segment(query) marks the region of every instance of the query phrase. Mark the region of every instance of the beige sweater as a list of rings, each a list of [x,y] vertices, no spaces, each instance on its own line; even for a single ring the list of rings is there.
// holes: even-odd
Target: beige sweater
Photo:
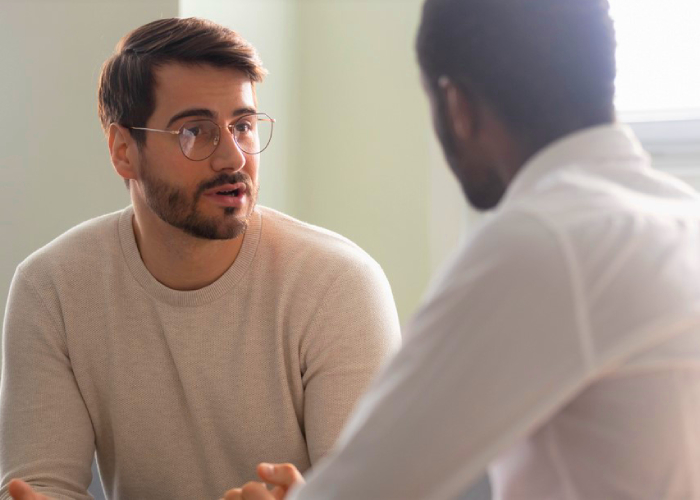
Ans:
[[[300,222],[262,206],[255,211],[236,262],[218,281],[198,291],[182,292],[166,288],[152,277],[140,258],[133,233],[131,208],[81,224],[30,256],[18,268],[11,287],[3,335],[3,356],[0,400],[0,499],[7,499],[6,483],[19,476],[50,497],[84,499],[91,479],[90,464],[95,451],[107,496],[112,499],[218,499],[225,490],[255,478],[254,467],[260,461],[291,462],[305,471],[330,449],[354,404],[383,360],[399,346],[399,325],[390,287],[379,265],[353,243],[333,233]]]

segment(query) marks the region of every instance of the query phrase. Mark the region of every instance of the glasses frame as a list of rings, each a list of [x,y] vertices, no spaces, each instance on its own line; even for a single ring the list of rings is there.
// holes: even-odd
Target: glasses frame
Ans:
[[[129,129],[165,133],[178,136],[178,143],[183,156],[191,161],[204,161],[213,155],[221,141],[222,129],[221,125],[208,118],[201,118],[187,121],[177,130],[158,129],[142,127],[128,127]],[[268,147],[271,142],[274,130],[274,125],[277,121],[265,113],[248,113],[239,117],[232,123],[225,127],[232,136],[237,147],[246,154],[255,155],[262,153]],[[194,121],[209,121],[218,127],[219,131],[218,135],[214,140],[214,148],[206,157],[195,160],[186,155],[182,148],[182,144],[179,138],[187,124]],[[251,116],[257,116],[259,121],[269,121],[271,126],[270,135],[267,144],[259,151],[255,153],[250,153],[244,150],[238,142],[233,129],[239,121]]]

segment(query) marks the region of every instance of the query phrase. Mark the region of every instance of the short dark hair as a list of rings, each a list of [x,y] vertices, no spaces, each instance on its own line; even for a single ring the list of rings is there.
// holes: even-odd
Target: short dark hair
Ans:
[[[460,88],[486,101],[513,133],[529,142],[546,143],[571,130],[614,120],[615,34],[607,0],[426,0],[416,43],[419,64],[429,84],[436,89],[438,78],[448,76]]]
[[[222,68],[230,68],[244,72],[253,83],[261,82],[267,73],[255,49],[236,32],[210,21],[196,18],[169,18],[151,22],[132,31],[122,38],[117,45],[114,54],[103,64],[98,89],[98,113],[104,132],[113,122],[125,126],[145,126],[155,107],[155,86],[154,69],[169,63],[194,64],[206,64]],[[145,142],[145,133],[141,131],[132,129],[131,133],[139,146]]]

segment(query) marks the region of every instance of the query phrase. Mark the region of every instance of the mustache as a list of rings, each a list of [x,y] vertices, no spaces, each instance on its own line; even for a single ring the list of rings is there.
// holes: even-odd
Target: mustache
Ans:
[[[198,198],[206,191],[223,185],[240,183],[244,183],[248,189],[248,193],[252,191],[252,181],[248,175],[240,171],[233,174],[229,174],[223,173],[212,179],[204,182],[198,187],[195,198]]]

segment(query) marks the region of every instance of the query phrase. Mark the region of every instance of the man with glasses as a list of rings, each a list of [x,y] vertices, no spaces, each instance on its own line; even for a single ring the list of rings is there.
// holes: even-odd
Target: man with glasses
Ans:
[[[255,86],[265,73],[253,48],[233,31],[198,19],[164,19],[143,26],[126,35],[103,68],[99,89],[99,115],[107,137],[113,166],[128,186],[132,204],[127,209],[83,223],[30,256],[18,268],[12,284],[3,335],[3,369],[0,396],[0,499],[87,498],[91,462],[96,451],[103,486],[110,498],[219,498],[229,485],[252,479],[254,464],[271,457],[307,469],[329,450],[356,400],[380,364],[399,344],[399,327],[390,287],[379,265],[349,240],[257,205],[259,156],[271,142],[274,120],[257,109]]]

